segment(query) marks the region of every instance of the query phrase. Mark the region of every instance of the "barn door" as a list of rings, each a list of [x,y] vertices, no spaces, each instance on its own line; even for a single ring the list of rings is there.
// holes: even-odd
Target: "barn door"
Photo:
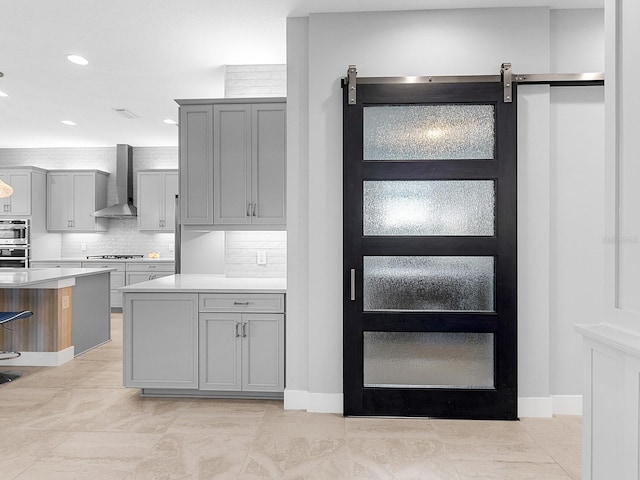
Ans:
[[[516,159],[516,102],[506,102],[502,81],[474,83],[359,83],[355,94],[344,88],[344,415],[417,416],[488,419],[513,419],[517,418]]]

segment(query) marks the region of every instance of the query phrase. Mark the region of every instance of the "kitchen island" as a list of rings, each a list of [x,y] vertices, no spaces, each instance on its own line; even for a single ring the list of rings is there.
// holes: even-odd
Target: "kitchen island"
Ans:
[[[131,285],[121,289],[124,295],[123,315],[124,321],[124,386],[142,389],[140,394],[150,396],[200,396],[223,397],[282,398],[284,390],[284,341],[286,280],[262,278],[228,278],[221,275],[179,274]]]
[[[0,269],[0,310],[5,311],[31,310],[34,316],[13,322],[10,330],[0,328],[0,346],[12,345],[12,349],[22,352],[21,357],[8,361],[3,361],[2,366],[11,365],[54,366],[62,364],[80,354],[110,340],[109,276],[111,270],[102,268],[48,268],[44,269]]]

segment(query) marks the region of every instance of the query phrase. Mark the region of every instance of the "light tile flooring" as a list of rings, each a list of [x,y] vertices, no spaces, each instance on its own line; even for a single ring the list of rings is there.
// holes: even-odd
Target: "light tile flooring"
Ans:
[[[0,385],[0,480],[113,479],[395,479],[576,479],[580,477],[580,441],[581,421],[579,417],[556,417],[552,419],[523,419],[518,422],[507,422],[350,418],[334,415],[282,410],[282,402],[202,399],[163,399],[139,398],[137,389],[122,389],[122,317],[113,314],[113,341],[57,368],[22,368],[23,377],[10,384]]]

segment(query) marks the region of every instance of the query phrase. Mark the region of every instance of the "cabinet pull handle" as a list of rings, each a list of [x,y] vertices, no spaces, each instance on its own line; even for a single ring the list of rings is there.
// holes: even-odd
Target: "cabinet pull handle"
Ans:
[[[350,300],[355,302],[356,298],[356,271],[355,269],[351,269],[350,274]]]
[[[251,216],[251,212],[252,204],[250,203],[247,204],[246,216]]]
[[[242,306],[248,306],[250,302],[249,301],[245,302],[239,302],[235,301],[234,300],[233,305]]]
[[[240,322],[236,322],[235,325],[235,335],[236,337],[240,337],[239,328],[238,328],[240,324],[238,323]]]
[[[252,216],[256,216],[257,205],[258,204],[254,203],[252,208]]]
[[[242,324],[242,335],[243,337],[247,337],[246,326],[247,328],[247,324],[246,322]]]

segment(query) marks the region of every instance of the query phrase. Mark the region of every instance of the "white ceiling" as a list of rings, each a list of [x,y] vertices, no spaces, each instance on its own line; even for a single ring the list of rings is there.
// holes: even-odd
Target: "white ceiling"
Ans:
[[[0,98],[0,148],[105,146],[126,143],[136,146],[177,146],[177,127],[162,123],[165,118],[177,119],[176,98],[219,98],[224,96],[224,64],[286,63],[286,18],[326,12],[409,10],[440,8],[469,8],[529,6],[559,8],[602,8],[603,0],[105,0],[0,0],[0,73],[0,90],[9,96]],[[81,67],[66,61],[66,54],[78,53],[89,60],[89,65]],[[122,117],[113,110],[124,108],[140,117],[132,120]],[[74,120],[78,126],[64,126],[61,120]]]

